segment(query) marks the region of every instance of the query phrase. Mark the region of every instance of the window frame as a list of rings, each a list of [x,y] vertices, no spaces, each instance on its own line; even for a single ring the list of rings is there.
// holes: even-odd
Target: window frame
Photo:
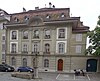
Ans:
[[[67,41],[57,41],[56,44],[56,53],[59,54],[60,54],[59,51],[59,45],[57,44],[64,43],[65,44],[64,49],[65,47],[64,52],[63,54],[65,54],[67,53],[67,47],[68,49],[67,45]],[[61,52],[61,54],[62,54],[62,53]]]
[[[62,28],[57,28],[57,39],[67,39],[67,27],[60,27]],[[59,31],[60,30],[63,29],[65,30],[64,34],[65,32],[64,37],[59,37],[60,34]]]
[[[22,65],[23,64],[22,66],[27,66],[27,58],[23,58],[22,63],[23,61]]]
[[[38,53],[40,48],[39,49],[40,42],[33,42],[32,45],[32,52],[34,53]]]
[[[39,30],[37,29],[33,31],[33,38],[38,38],[39,39]],[[36,33],[36,32],[38,32]],[[37,33],[38,33],[38,34]]]
[[[48,59],[44,59],[44,66],[45,68],[49,68],[49,60]]]
[[[24,53],[28,53],[28,43],[22,43],[22,52]]]
[[[78,41],[82,41],[82,34],[76,34],[76,39],[77,43]]]
[[[18,40],[18,30],[11,30],[10,33],[10,40]],[[13,35],[12,37],[12,32],[16,31],[14,32],[16,32],[16,36],[15,37],[17,38],[12,39]]]
[[[75,50],[76,53],[82,53],[82,46],[80,45],[76,45]]]
[[[44,32],[44,38],[46,39],[50,39],[51,37],[51,30],[49,29],[45,29]],[[49,32],[49,35],[47,35],[47,32]]]
[[[60,54],[64,54],[65,52],[65,43],[64,42],[60,42],[59,44],[58,42],[58,53]],[[62,47],[59,46],[60,44],[61,46]]]
[[[45,43],[44,47],[44,51],[45,53],[50,54],[50,44],[49,43]]]
[[[11,65],[16,66],[16,61],[15,57],[12,57],[11,60]]]
[[[18,42],[10,42],[10,52],[13,53],[17,53],[18,51]],[[16,44],[16,46],[15,50],[12,50],[12,44]]]
[[[24,30],[23,33],[23,39],[28,39],[28,32],[29,34],[28,30]]]

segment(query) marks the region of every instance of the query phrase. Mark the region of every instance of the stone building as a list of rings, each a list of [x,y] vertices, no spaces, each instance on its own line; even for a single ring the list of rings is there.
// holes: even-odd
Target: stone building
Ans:
[[[75,69],[83,69],[88,71],[92,71],[94,72],[99,71],[99,59],[98,57],[88,56],[85,55],[84,52],[86,48],[86,44],[87,32],[89,31],[89,27],[82,24],[84,23],[80,21],[80,17],[71,17],[70,14],[70,9],[68,8],[54,8],[56,7],[50,8],[43,8],[39,9],[37,6],[35,10],[31,10],[18,13],[10,14],[11,15],[11,19],[9,23],[5,24],[5,27],[7,27],[6,34],[6,58],[6,63],[11,65],[15,67],[16,68],[20,66],[27,66],[34,67],[37,63],[40,71],[51,71],[55,72],[56,71],[71,72]],[[38,63],[35,62],[37,58],[38,62]],[[94,63],[94,64],[91,63],[95,62]]]
[[[6,61],[6,57],[5,59],[6,53],[5,54],[6,50],[6,31],[4,27],[4,24],[8,22],[10,19],[10,15],[8,15],[8,13],[1,9],[0,10],[0,64]]]

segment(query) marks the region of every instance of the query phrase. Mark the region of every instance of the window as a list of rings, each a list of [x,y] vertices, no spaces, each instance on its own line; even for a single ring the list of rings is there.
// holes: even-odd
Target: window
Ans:
[[[28,53],[28,45],[27,44],[23,44],[22,49],[23,54],[24,53]]]
[[[6,48],[4,47],[6,47],[5,44],[2,44],[2,52],[5,52]]]
[[[50,16],[47,14],[46,18],[49,19],[50,19]]]
[[[46,43],[45,46],[45,52],[46,54],[50,54],[50,44]]]
[[[58,52],[61,53],[65,53],[65,43],[58,43]]]
[[[15,22],[19,22],[19,20],[16,16],[14,19]]]
[[[82,34],[76,34],[76,41],[82,41]]]
[[[12,31],[12,39],[17,39],[17,32],[16,31]]]
[[[33,54],[34,53],[38,53],[39,51],[39,42],[34,42],[32,46],[33,46],[32,49]]]
[[[25,58],[23,58],[23,66],[27,66],[27,59]]]
[[[28,31],[23,31],[23,39],[28,39]]]
[[[18,39],[18,34],[17,30],[13,30],[12,32],[11,30],[11,34],[10,37],[11,35],[11,40],[15,40]]]
[[[47,68],[49,67],[49,61],[50,60],[46,59],[44,61],[44,67]]]
[[[81,47],[82,49],[81,45],[77,45],[76,48],[76,53],[81,53]]]
[[[65,16],[64,12],[63,14],[62,12],[61,17],[64,18]]]
[[[5,40],[6,39],[4,34],[3,36],[2,34],[2,40]]]
[[[30,19],[28,18],[30,17],[26,16],[24,17],[25,21],[28,21]]]
[[[2,60],[5,60],[5,54],[2,54]]]
[[[11,50],[10,49],[11,53],[16,53],[18,50],[17,42],[11,42],[11,48],[10,46]]]
[[[59,29],[58,33],[59,31],[58,36],[60,38],[65,38],[65,29]]]
[[[11,59],[11,65],[15,66],[16,64],[16,60],[13,56]]]
[[[39,38],[39,31],[38,30],[34,30],[34,34],[33,38]]]
[[[49,39],[50,37],[50,30],[45,30],[45,39]]]

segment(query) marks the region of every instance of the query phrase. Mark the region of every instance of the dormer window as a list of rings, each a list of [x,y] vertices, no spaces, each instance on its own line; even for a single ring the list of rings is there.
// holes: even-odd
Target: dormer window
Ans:
[[[14,19],[15,22],[19,22],[19,20],[16,16]]]
[[[0,11],[0,16],[3,16],[4,14],[4,12],[2,11]]]
[[[25,21],[29,20],[29,18],[30,17],[26,16],[24,18]]]
[[[62,12],[61,17],[64,18],[65,16],[64,12],[63,14]]]
[[[50,16],[48,15],[45,17],[48,19],[50,19]]]

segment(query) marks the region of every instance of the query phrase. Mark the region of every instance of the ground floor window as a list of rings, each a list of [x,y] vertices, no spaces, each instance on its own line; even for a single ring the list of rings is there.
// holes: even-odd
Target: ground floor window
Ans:
[[[15,66],[16,65],[16,61],[15,57],[12,57],[11,60],[11,65]]]
[[[49,67],[49,60],[48,59],[44,59],[44,67],[47,67],[45,68]]]
[[[25,58],[23,58],[23,66],[27,66],[27,59]]]

